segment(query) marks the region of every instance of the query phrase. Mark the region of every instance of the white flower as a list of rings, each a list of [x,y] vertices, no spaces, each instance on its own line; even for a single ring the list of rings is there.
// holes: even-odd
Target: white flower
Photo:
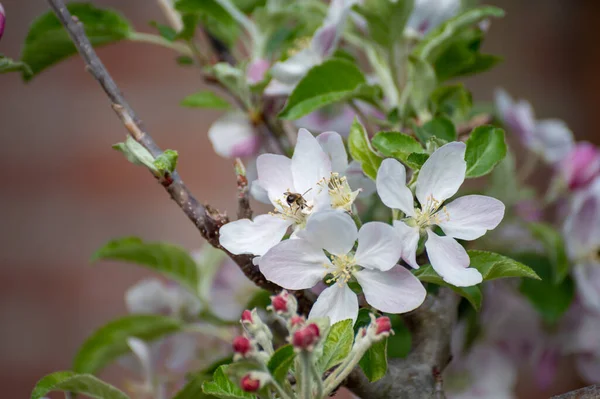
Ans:
[[[261,145],[261,141],[247,115],[241,112],[237,111],[227,113],[212,124],[208,132],[208,136],[215,151],[219,155],[226,158],[247,157],[256,155]]]
[[[355,320],[358,313],[358,302],[356,294],[348,287],[348,282],[353,278],[361,285],[367,302],[380,311],[392,313],[401,313],[410,311],[421,305],[427,293],[421,283],[407,270],[400,266],[395,266],[401,254],[401,249],[397,242],[397,236],[391,226],[380,222],[368,222],[358,231],[352,218],[346,213],[334,211],[323,211],[314,215],[309,220],[305,230],[298,234],[298,238],[284,241],[274,247],[260,259],[259,268],[267,279],[288,289],[307,289],[316,285],[327,275],[331,276],[327,283],[334,283],[320,294],[308,317],[319,317],[328,316],[332,324],[348,318]],[[358,247],[354,253],[353,248],[358,238]]]
[[[201,305],[200,300],[187,290],[179,285],[172,283],[164,283],[157,279],[152,278],[143,280],[128,289],[125,296],[125,300],[127,308],[130,313],[136,313],[159,314],[171,316],[187,318],[196,316],[201,310]]]
[[[447,20],[455,16],[459,12],[461,5],[461,0],[415,0],[414,8],[406,25],[404,32],[406,36],[414,38],[421,38],[433,29]]]
[[[265,90],[265,95],[289,95],[297,84],[311,68],[322,63],[326,59],[334,53],[344,29],[345,23],[351,8],[356,2],[356,0],[332,0],[328,10],[328,13],[322,25],[315,33],[308,47],[298,52],[283,62],[277,62],[271,69],[272,80]]]
[[[455,194],[465,179],[466,165],[464,158],[466,146],[460,142],[452,142],[441,147],[433,153],[420,170],[416,184],[416,196],[420,206],[415,207],[412,191],[406,186],[406,171],[403,165],[394,159],[385,159],[378,172],[376,183],[378,194],[386,206],[403,211],[407,218],[402,221],[394,221],[394,225],[400,236],[403,249],[403,258],[410,266],[417,268],[416,253],[421,233],[427,236],[425,247],[432,266],[445,281],[456,286],[469,286],[479,284],[482,280],[481,272],[469,267],[470,260],[466,251],[455,239],[474,240],[484,235],[487,231],[495,228],[503,218],[505,208],[503,203],[494,198],[478,195],[468,195],[457,199],[444,206],[444,202]],[[439,226],[446,236],[438,236],[433,230],[433,226]]]
[[[497,89],[495,95],[496,106],[502,120],[510,130],[518,136],[523,145],[531,151],[539,155],[548,163],[552,164],[561,161],[571,150],[574,144],[573,139],[573,134],[563,121],[553,119],[541,120],[536,120],[531,105],[527,102],[522,100],[515,102],[503,89]]]
[[[570,212],[564,226],[564,235],[569,257],[575,264],[573,271],[579,292],[585,306],[600,313],[600,177],[597,177],[587,189],[574,197]]]

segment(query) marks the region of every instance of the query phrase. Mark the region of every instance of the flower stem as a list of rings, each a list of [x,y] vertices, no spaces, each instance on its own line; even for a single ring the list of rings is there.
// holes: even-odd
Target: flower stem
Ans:
[[[351,215],[356,224],[357,228],[361,229],[359,228],[362,226],[362,222],[355,204],[352,204],[352,208]]]
[[[162,37],[157,35],[140,32],[133,32],[129,35],[128,39],[132,41],[153,44],[172,49],[184,55],[192,57],[194,55],[187,45],[181,43],[168,41]]]
[[[310,368],[311,368],[312,357],[310,352],[304,350],[300,353],[301,363],[301,399],[312,399],[311,372]]]
[[[340,385],[343,381],[357,365],[366,352],[370,347],[367,340],[358,344],[350,355],[324,382],[325,387],[324,388],[323,397],[328,396],[336,387]]]

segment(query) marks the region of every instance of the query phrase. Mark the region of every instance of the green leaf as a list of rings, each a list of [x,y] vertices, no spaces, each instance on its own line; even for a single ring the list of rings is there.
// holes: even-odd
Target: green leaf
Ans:
[[[385,314],[390,318],[394,335],[390,335],[387,340],[387,354],[388,358],[405,358],[410,352],[412,344],[412,337],[410,331],[404,322],[401,316],[396,314]]]
[[[566,252],[564,240],[562,238],[561,234],[548,224],[542,223],[530,223],[528,226],[532,234],[544,247],[547,255],[551,261],[553,274],[552,279],[555,283],[559,283],[567,276],[569,269],[569,263]]]
[[[377,172],[383,160],[380,156],[376,154],[371,146],[366,130],[357,118],[355,118],[353,123],[351,126],[348,141],[349,150],[353,159],[360,163],[365,174],[375,181]]]
[[[295,354],[293,346],[288,344],[278,348],[269,360],[267,366],[271,374],[276,381],[281,382],[285,380],[290,369],[294,362]]]
[[[175,171],[177,165],[178,157],[178,152],[174,150],[167,149],[154,160],[153,164],[158,170],[161,175],[163,175],[167,172],[171,174]]]
[[[463,30],[488,18],[495,17],[500,17],[504,16],[504,11],[496,7],[487,6],[487,7],[472,8],[447,21],[429,33],[415,48],[412,53],[416,57],[424,60],[428,60],[432,61],[452,43],[457,34]]]
[[[360,367],[370,382],[374,382],[384,377],[387,371],[387,347],[388,339],[386,338],[381,341],[374,343],[366,352],[359,362]]]
[[[198,108],[207,108],[226,109],[230,107],[230,105],[228,101],[217,95],[214,92],[206,90],[207,91],[201,91],[188,96],[179,104],[185,107]]]
[[[155,22],[157,21],[152,21],[149,25],[157,29],[161,37],[162,37],[171,42],[174,42],[178,37],[178,33],[172,27]]]
[[[347,319],[336,323],[332,326],[324,343],[322,355],[318,360],[317,365],[318,368],[322,373],[339,364],[347,357],[351,350],[354,340],[354,336],[353,323],[351,319]]]
[[[112,148],[124,154],[127,160],[135,165],[144,166],[151,170],[155,174],[159,173],[154,163],[154,158],[150,152],[133,138],[128,135],[125,142],[114,144]]]
[[[135,337],[145,341],[150,341],[178,331],[182,328],[181,322],[165,316],[136,314],[127,316],[110,322],[93,333],[80,348],[74,360],[73,367],[74,372],[94,374],[118,357],[130,351],[126,338]]]
[[[425,123],[424,125],[415,127],[415,134],[424,145],[432,136],[449,142],[456,141],[457,137],[456,129],[453,122],[447,118],[443,117],[437,117]]]
[[[199,373],[194,375],[181,390],[177,392],[173,399],[208,399],[212,396],[204,394],[202,388],[202,384],[211,379],[210,375]]]
[[[410,154],[406,161],[407,165],[414,170],[419,170],[427,160],[429,157],[429,155],[425,153],[414,153]]]
[[[372,138],[372,144],[379,152],[388,157],[392,157],[402,161],[402,162],[407,163],[409,156],[414,153],[425,153],[425,150],[419,142],[418,142],[412,137],[399,132],[379,132]]]
[[[521,277],[535,279],[539,280],[541,278],[531,268],[511,258],[495,253],[477,250],[469,250],[468,253],[470,260],[470,266],[478,270],[482,274],[484,282],[486,281],[503,278],[516,277]]]
[[[489,125],[481,126],[474,129],[466,143],[466,148],[465,159],[467,166],[466,177],[472,178],[482,176],[491,172],[494,167],[506,156],[507,149],[504,132],[502,129]]]
[[[408,73],[409,79],[406,89],[409,96],[409,103],[418,116],[426,110],[429,98],[438,85],[437,79],[432,65],[423,59],[415,57],[409,57]]]
[[[469,301],[475,310],[479,311],[481,308],[483,296],[479,286],[464,287],[456,287],[445,282],[433,268],[430,264],[426,264],[415,270],[413,270],[413,274],[421,281],[450,288],[455,292]]]
[[[175,9],[186,16],[191,15],[202,21],[202,25],[208,29],[215,36],[230,46],[234,43],[240,31],[235,20],[224,7],[221,6],[218,1],[212,0],[177,0],[175,3]],[[190,30],[191,26],[188,26],[188,35]],[[191,19],[187,22],[195,21]]]
[[[14,72],[21,72],[24,78],[29,79],[32,74],[31,68],[25,63],[21,61],[16,61],[1,54],[0,55],[0,74]]]
[[[342,59],[337,58],[329,60],[312,68],[297,85],[290,96],[284,108],[279,115],[280,118],[294,120],[310,113],[326,105],[342,101],[347,101],[357,96],[367,84],[365,77],[356,64]]]
[[[464,121],[471,117],[471,111],[473,104],[471,93],[461,84],[439,87],[431,94],[431,101],[435,108],[434,114],[439,115],[444,115],[455,121]]]
[[[46,396],[49,392],[56,391],[71,392],[75,394],[82,394],[95,399],[130,399],[127,395],[113,386],[89,374],[79,374],[69,371],[61,371],[47,375],[38,381],[31,395],[31,399],[39,399]]]
[[[202,388],[205,394],[213,395],[219,398],[228,399],[240,399],[255,398],[255,396],[241,390],[239,386],[230,381],[226,374],[228,366],[223,366],[219,367],[213,376],[213,380],[211,381],[204,382]]]
[[[115,260],[129,262],[137,264],[158,272],[178,282],[196,294],[200,283],[200,278],[198,271],[197,264],[187,251],[181,248],[170,244],[158,242],[144,242],[140,239],[135,237],[126,237],[110,241],[93,255],[91,261],[94,262],[98,260]]]
[[[386,0],[366,0],[362,5],[354,8],[366,20],[370,36],[376,43],[385,48],[389,48],[395,44],[402,40],[404,29],[414,5],[414,0],[403,0],[394,2]]]
[[[76,49],[68,34],[56,16],[51,12],[47,12],[33,22],[26,37],[21,59],[31,68],[32,75],[28,76],[24,73],[23,78],[27,80],[49,67],[77,53]],[[71,3],[66,6],[71,14],[81,22],[92,45],[96,47],[113,43],[128,38],[133,30],[129,22],[118,13],[111,10],[98,8],[90,3]]]
[[[522,281],[519,288],[520,292],[527,297],[531,304],[540,314],[543,319],[549,323],[556,323],[564,314],[569,308],[575,295],[575,285],[573,281],[570,277],[566,277],[561,283],[555,284],[552,280],[552,271],[553,267],[550,260],[542,255],[532,253],[530,254],[521,254],[514,256],[522,262],[527,264],[541,276],[543,280],[531,280],[527,279]]]

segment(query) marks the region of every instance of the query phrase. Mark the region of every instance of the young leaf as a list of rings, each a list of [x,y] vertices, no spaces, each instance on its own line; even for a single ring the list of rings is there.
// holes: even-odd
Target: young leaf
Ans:
[[[355,10],[364,18],[367,23],[369,35],[376,43],[385,48],[389,48],[402,39],[404,29],[414,5],[414,0],[393,1],[365,0],[362,6],[356,6]]]
[[[155,159],[153,163],[156,168],[161,175],[168,173],[172,174],[175,170],[177,165],[178,157],[178,151],[167,149]]]
[[[468,119],[471,115],[471,111],[473,104],[471,93],[461,84],[439,87],[431,94],[431,102],[434,106],[434,115],[444,115],[455,121],[463,121]]]
[[[429,157],[429,155],[425,153],[411,153],[406,160],[407,167],[408,166],[414,170],[419,170],[427,160]]]
[[[354,332],[351,319],[347,319],[336,323],[331,328],[324,343],[322,355],[318,360],[317,365],[318,369],[322,372],[326,371],[342,362],[351,351],[354,340]]]
[[[467,146],[465,155],[465,159],[467,166],[466,177],[473,178],[482,176],[488,174],[506,155],[507,149],[504,132],[502,129],[489,125],[481,126],[474,129],[466,143]]]
[[[470,266],[476,269],[482,274],[484,281],[487,281],[501,278],[516,277],[524,277],[538,280],[541,278],[531,268],[517,261],[505,256],[495,253],[476,250],[469,250]]]
[[[424,144],[432,137],[436,137],[447,142],[456,141],[457,137],[456,129],[453,122],[447,118],[443,117],[437,117],[420,126],[415,126],[414,131],[418,139]]]
[[[93,374],[100,370],[118,357],[130,351],[127,341],[128,337],[136,337],[143,340],[150,341],[178,331],[182,328],[181,322],[172,318],[156,315],[146,315],[139,314],[128,316],[112,321],[94,332],[80,348],[73,362],[73,371],[80,373],[88,373]]]
[[[425,149],[413,137],[397,132],[379,132],[372,138],[372,144],[379,152],[388,157],[392,157],[398,159],[403,162],[407,163],[409,156],[414,153],[425,153]]]
[[[366,130],[356,117],[351,127],[348,139],[349,150],[352,158],[361,164],[362,168],[366,175],[375,180],[379,167],[383,159],[375,153],[370,143]]]
[[[409,98],[410,104],[418,116],[426,110],[430,96],[436,88],[438,84],[434,69],[432,65],[423,59],[416,57],[410,57],[409,60],[408,71],[409,81],[406,88]]]
[[[180,105],[185,107],[198,108],[207,108],[226,109],[230,107],[229,102],[214,93],[214,92],[206,90],[207,91],[201,91],[194,94],[188,96],[181,101]]]
[[[106,245],[99,249],[92,257],[91,261],[94,262],[98,260],[115,260],[129,262],[137,264],[158,272],[190,289],[193,292],[197,292],[200,280],[197,264],[187,251],[179,247],[170,244],[158,242],[144,242],[140,239],[135,237],[126,237],[109,241]]]
[[[374,343],[366,352],[359,362],[360,367],[370,382],[374,382],[384,377],[387,371],[387,345],[388,339],[386,338],[381,341]]]
[[[114,144],[112,148],[124,154],[127,160],[136,165],[144,166],[151,170],[154,174],[160,173],[154,163],[154,158],[149,151],[134,139],[128,135],[125,142]]]
[[[82,394],[88,397],[96,399],[130,399],[127,395],[113,386],[89,374],[79,374],[69,371],[61,371],[47,375],[38,381],[31,395],[31,399],[39,399],[46,396],[49,392],[56,391],[71,392],[75,394]]]
[[[454,292],[468,300],[475,310],[479,311],[481,308],[483,296],[479,286],[464,287],[456,287],[445,282],[433,268],[430,264],[420,266],[420,268],[412,271],[415,276],[421,281],[437,285],[451,288]]]
[[[555,283],[559,283],[567,276],[569,269],[569,262],[567,256],[564,242],[560,233],[551,226],[544,223],[530,223],[528,226],[531,232],[536,239],[541,242],[545,249],[546,253],[551,261],[553,268],[552,279]]]
[[[295,354],[293,346],[288,344],[281,347],[272,355],[269,361],[267,366],[271,374],[276,381],[281,382],[285,380],[287,376],[289,370],[293,364],[295,358]]]
[[[356,64],[342,59],[337,58],[328,60],[312,68],[297,85],[290,96],[284,108],[279,115],[280,118],[294,120],[312,112],[322,107],[336,102],[345,101],[357,96],[363,91],[367,83],[363,74]]]
[[[203,392],[206,394],[215,396],[219,398],[228,399],[253,399],[255,396],[243,391],[238,385],[233,383],[226,375],[228,366],[223,366],[219,367],[213,376],[213,380],[204,382],[202,386]]]
[[[186,16],[190,15],[195,17],[194,22],[201,20],[204,27],[206,27],[210,32],[229,46],[233,44],[239,34],[239,29],[235,20],[229,12],[221,5],[219,1],[213,0],[177,0],[175,3],[175,9]],[[189,34],[190,27],[188,25],[187,29]]]
[[[29,30],[22,53],[21,60],[30,66],[32,72],[30,76],[24,74],[23,78],[27,80],[49,67],[70,56],[75,55],[77,51],[68,34],[56,16],[51,12],[47,12],[35,20]],[[129,22],[115,11],[97,8],[90,3],[73,3],[66,5],[69,12],[81,22],[91,43],[95,47],[113,43],[128,38],[133,30]]]
[[[0,74],[12,72],[21,72],[25,79],[31,78],[32,73],[31,68],[25,63],[21,61],[16,61],[1,54],[0,55]]]

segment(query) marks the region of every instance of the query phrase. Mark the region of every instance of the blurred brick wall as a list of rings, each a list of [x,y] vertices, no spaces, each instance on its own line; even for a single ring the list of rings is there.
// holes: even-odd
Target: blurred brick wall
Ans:
[[[201,245],[200,236],[163,190],[145,170],[131,165],[109,147],[124,137],[124,130],[95,81],[84,71],[82,60],[74,57],[24,85],[17,75],[0,75],[0,167],[4,172],[0,201],[0,354],[0,398],[27,398],[37,378],[47,373],[68,368],[78,346],[94,328],[124,313],[123,291],[145,273],[136,268],[105,263],[89,266],[91,253],[110,238],[135,234],[147,239],[172,241],[191,249]],[[598,105],[599,81],[596,75],[600,60],[598,47],[578,43],[581,37],[591,40],[597,18],[598,2],[546,0],[499,0],[490,2],[507,8],[507,18],[493,23],[486,50],[506,56],[506,62],[493,72],[469,81],[477,99],[492,99],[491,90],[501,83],[515,96],[530,98],[539,116],[565,118],[579,136],[598,142],[597,133],[589,128]],[[203,87],[197,72],[176,66],[172,51],[143,44],[124,43],[99,50],[100,56],[159,145],[180,151],[180,173],[198,198],[232,211],[236,197],[230,162],[215,156],[206,137],[207,128],[219,113],[183,109],[177,105],[183,97]],[[9,22],[0,46],[0,52],[17,58],[30,21],[48,8],[43,0],[3,0]],[[132,20],[137,30],[148,31],[147,20],[163,20],[152,0],[96,0],[97,5],[115,7]],[[119,377],[108,377],[118,383]]]

